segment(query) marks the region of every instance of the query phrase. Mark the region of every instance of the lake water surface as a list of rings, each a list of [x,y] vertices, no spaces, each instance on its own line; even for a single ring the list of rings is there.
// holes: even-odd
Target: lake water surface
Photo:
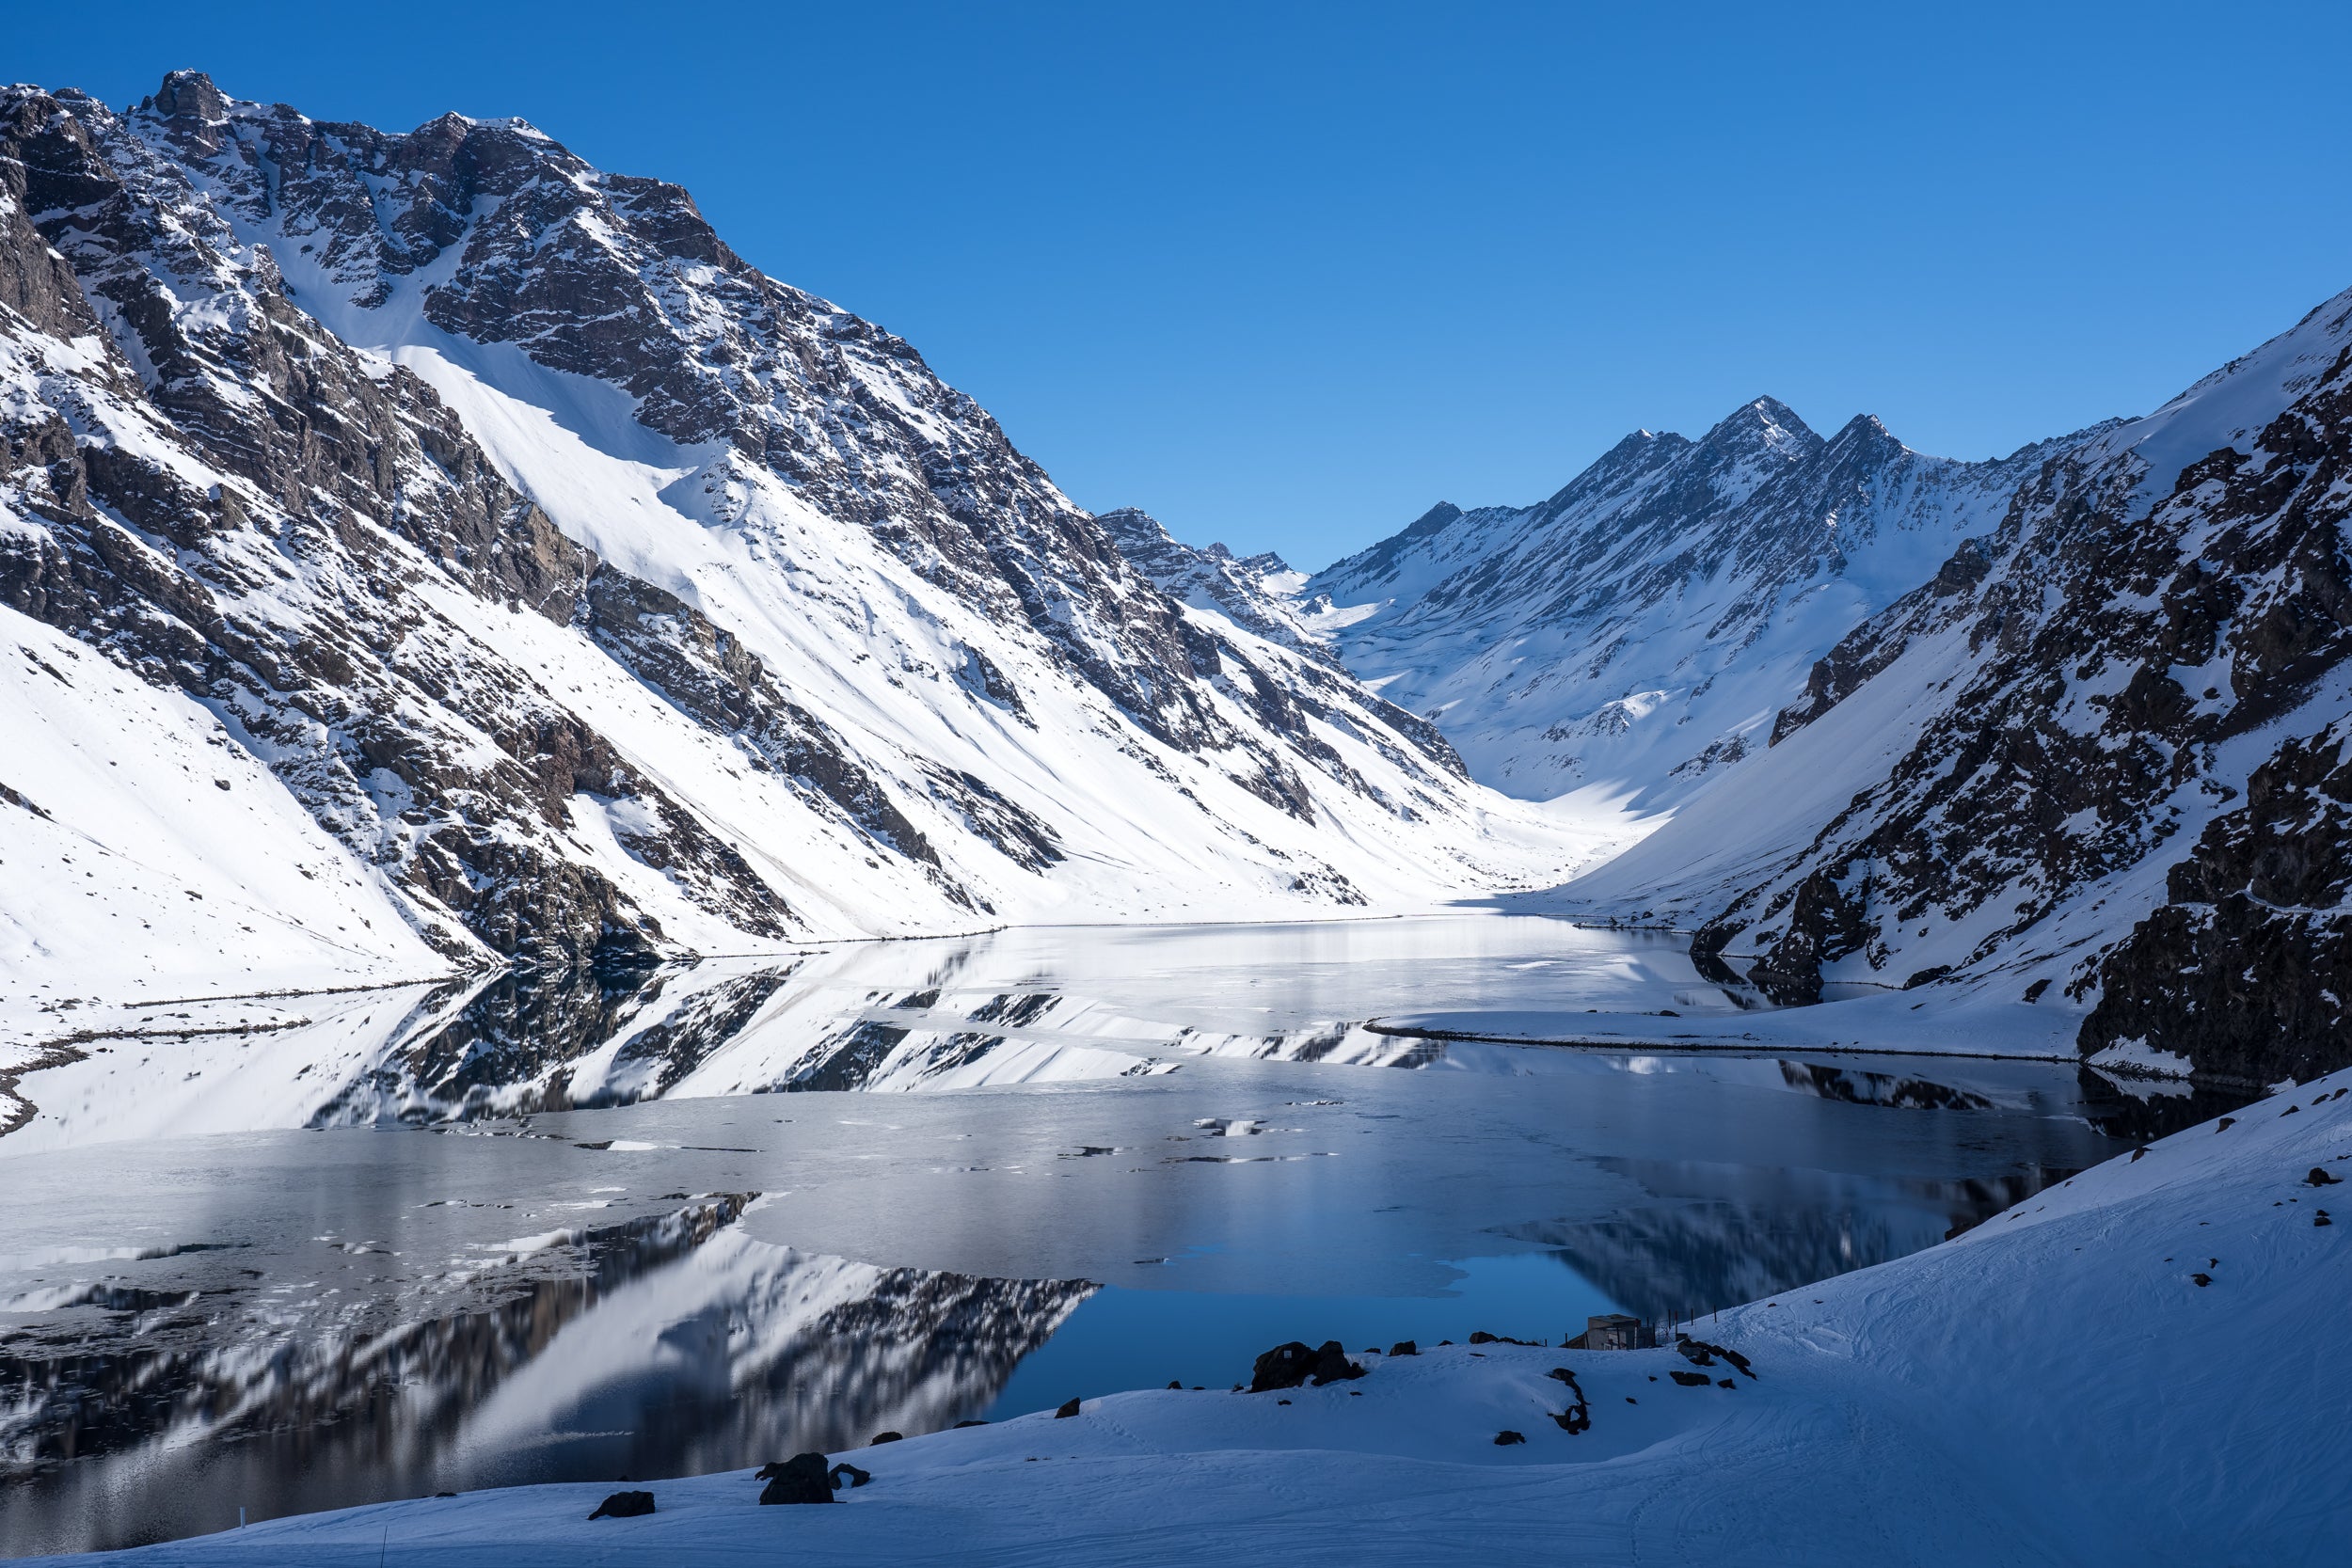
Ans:
[[[880,943],[644,975],[530,979],[252,1005],[253,1033],[115,1040],[23,1084],[40,1111],[0,1152],[0,1555],[95,1548],[215,1530],[252,1517],[502,1483],[665,1476],[736,1467],[1170,1381],[1223,1387],[1279,1340],[1464,1339],[1474,1330],[1555,1341],[1601,1310],[1685,1317],[1900,1256],[2212,1105],[2137,1099],[2068,1065],[1915,1057],[1641,1054],[1405,1039],[1361,1026],[1386,1011],[1485,1007],[1730,1013],[1758,1002],[1703,983],[1673,941],[1492,916],[1311,926],[1031,930],[942,942]]]

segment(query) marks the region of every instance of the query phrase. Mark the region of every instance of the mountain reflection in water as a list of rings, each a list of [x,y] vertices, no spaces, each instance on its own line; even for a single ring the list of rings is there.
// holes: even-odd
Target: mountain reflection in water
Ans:
[[[932,1090],[1152,1075],[1201,1055],[1420,1067],[1445,1056],[1439,1048],[1375,1033],[1357,1021],[1401,1009],[1471,1006],[1604,1007],[1735,1015],[1737,1001],[1701,985],[1679,941],[1657,934],[1595,931],[1539,917],[1481,915],[1257,927],[1017,928],[961,938],[839,944],[779,956],[615,971],[523,971],[373,991],[138,1004],[122,1014],[126,1033],[82,1041],[24,1075],[24,1125],[4,1139],[9,1152],[132,1137],[274,1127],[429,1124],[699,1097],[815,1090]]]
[[[850,944],[789,955],[619,971],[523,971],[380,991],[155,1005],[132,1034],[81,1043],[22,1078],[25,1124],[0,1141],[8,1153],[137,1137],[278,1127],[437,1125],[691,1098],[818,1091],[930,1091],[1167,1075],[1202,1058],[1502,1073],[1600,1071],[1517,1049],[1386,1033],[1362,1022],[1384,1014],[1466,1006],[1738,1017],[1755,999],[1701,982],[1682,943],[1652,934],[1596,931],[1524,916],[1337,923],[1319,927],[1012,930],[962,939]],[[1914,1108],[1979,1108],[1964,1069],[1921,1058],[1916,1069],[1789,1063],[1787,1087],[1862,1103]],[[2112,1102],[2118,1125],[2164,1126],[2173,1091],[2086,1082],[2085,1094]]]
[[[1663,1200],[1598,1222],[1530,1224],[1507,1228],[1512,1238],[1554,1249],[1564,1262],[1634,1314],[1652,1319],[1683,1318],[1773,1296],[1834,1275],[1897,1259],[1934,1243],[2075,1173],[2070,1169],[2038,1168],[1959,1180],[1867,1179],[1806,1170],[1760,1171],[1693,1163],[1603,1160]]]
[[[352,1325],[338,1311],[291,1322],[274,1296],[236,1286],[178,1293],[90,1291],[62,1323],[11,1336],[0,1350],[0,1481],[13,1496],[0,1528],[0,1555],[128,1545],[228,1527],[241,1505],[255,1518],[479,1486],[707,1472],[862,1445],[882,1430],[935,1431],[987,1408],[1014,1370],[1097,1287],[1083,1281],[987,1279],[812,1256],[754,1241],[734,1226],[747,1195],[695,1201],[673,1212],[574,1234],[493,1266],[465,1283],[466,1308],[413,1322]],[[387,1304],[351,1304],[363,1316]]]

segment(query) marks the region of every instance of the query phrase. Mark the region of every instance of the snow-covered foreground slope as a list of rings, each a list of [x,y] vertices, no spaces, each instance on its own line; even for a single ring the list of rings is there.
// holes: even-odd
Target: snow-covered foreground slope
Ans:
[[[1532,812],[1470,784],[1446,743],[1271,623],[1246,626],[1212,599],[1171,599],[906,343],[744,264],[673,185],[594,170],[529,125],[448,117],[401,135],[232,100],[184,71],[127,114],[73,92],[0,92],[0,606],[108,658],[138,687],[209,715],[248,788],[146,817],[93,795],[83,829],[153,838],[153,866],[235,862],[257,889],[295,862],[365,917],[407,926],[342,962],[308,893],[282,901],[291,936],[270,956],[181,930],[175,965],[244,986],[381,977],[431,950],[445,966],[745,951],[812,937],[967,929],[1010,920],[1307,915],[1552,879],[1609,847],[1602,830]],[[0,918],[38,931],[32,956],[56,986],[97,992],[120,964],[15,876],[0,881]],[[157,768],[175,768],[134,689],[116,683],[90,711]],[[133,889],[121,917],[183,896],[161,879]],[[37,835],[26,806],[0,792],[0,832]],[[40,721],[16,704],[2,739]],[[33,797],[0,757],[0,784]]]
[[[1530,800],[1577,794],[1647,814],[1671,809],[1710,787],[1728,767],[1772,742],[1777,714],[1803,695],[1811,667],[1859,623],[1932,576],[1962,540],[1994,528],[2018,484],[2081,436],[2036,444],[1998,461],[1966,463],[1913,452],[1866,415],[1826,440],[1769,397],[1738,409],[1700,439],[1636,431],[1550,499],[1532,507],[1436,508],[1398,533],[1296,586],[1294,612],[1333,641],[1348,667],[1398,705],[1438,721],[1481,780]]]
[[[2340,1328],[2352,1223],[2321,1223],[2352,1166],[2352,1072],[2290,1090],[2078,1176],[1939,1247],[1702,1321],[1694,1338],[1740,1353],[1753,1370],[1676,1351],[1589,1352],[1507,1345],[1424,1347],[1417,1357],[1361,1354],[1365,1378],[1282,1393],[1156,1390],[1089,1401],[1069,1420],[1046,1413],[847,1453],[875,1478],[831,1508],[761,1507],[750,1470],[652,1483],[660,1511],[637,1520],[586,1520],[608,1485],[495,1491],[299,1517],[120,1555],[155,1564],[324,1562],[384,1553],[410,1562],[566,1563],[611,1553],[680,1562],[808,1561],[1483,1563],[1515,1557],[1673,1564],[2333,1564],[2352,1526],[2352,1430],[2340,1418],[2352,1387]],[[1581,1393],[1588,1431],[1559,1424]]]

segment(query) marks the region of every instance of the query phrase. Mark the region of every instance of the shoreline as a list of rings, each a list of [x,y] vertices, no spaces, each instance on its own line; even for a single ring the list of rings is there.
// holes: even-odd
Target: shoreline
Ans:
[[[1426,1347],[1411,1358],[1350,1351],[1366,1377],[1276,1392],[1133,1391],[1083,1401],[1069,1419],[1049,1411],[835,1453],[873,1475],[829,1509],[762,1508],[750,1468],[619,1484],[653,1491],[659,1510],[641,1520],[587,1519],[612,1484],[560,1483],[369,1505],[122,1551],[37,1560],[174,1565],[355,1560],[387,1552],[455,1566],[563,1564],[612,1552],[694,1564],[788,1553],[809,1561],[1192,1563],[1204,1559],[1362,1565],[1486,1561],[1528,1551],[1660,1563],[1971,1564],[1990,1560],[2321,1563],[2352,1523],[2352,1434],[2336,1417],[2352,1391],[2352,1363],[2330,1353],[2352,1229],[2324,1217],[2329,1196],[2306,1171],[2352,1170],[2352,1069],[2174,1133],[2047,1188],[1955,1238],[1891,1261],[1725,1310],[1699,1325],[1697,1348],[1590,1352],[1509,1343]],[[2212,1465],[2214,1432],[2231,1433],[2232,1465]]]

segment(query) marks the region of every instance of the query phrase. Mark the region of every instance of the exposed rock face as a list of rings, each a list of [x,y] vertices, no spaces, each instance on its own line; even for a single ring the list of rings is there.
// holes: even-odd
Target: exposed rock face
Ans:
[[[1158,739],[1186,749],[1236,738],[1188,680],[1185,635],[1174,608],[1137,578],[1098,522],[1067,501],[972,401],[936,380],[911,345],[812,296],[762,276],[721,242],[679,186],[596,171],[525,123],[444,117],[405,135],[309,120],[289,108],[227,103],[204,78],[175,75],[151,106],[155,143],[183,166],[200,169],[247,222],[319,245],[320,272],[352,304],[381,306],[403,279],[429,272],[421,309],[433,326],[479,343],[514,344],[544,367],[613,384],[637,400],[637,420],[680,445],[725,444],[721,469],[743,464],[780,477],[825,513],[864,525],[922,576],[998,619],[1022,619]],[[301,171],[273,183],[271,170]]]
[[[660,825],[634,835],[629,850],[742,931],[774,939],[792,928],[787,903],[598,734],[546,697],[531,675],[481,645],[421,589],[435,576],[487,602],[564,622],[574,613],[595,561],[501,481],[448,409],[412,374],[367,366],[292,308],[264,262],[235,266],[179,172],[150,158],[95,104],[14,89],[1,100],[8,252],[20,260],[7,305],[41,330],[0,341],[8,380],[23,392],[8,415],[8,507],[32,526],[0,532],[0,603],[69,631],[212,707],[349,847],[399,880],[426,935],[445,951],[575,961],[644,954],[662,941],[661,925],[572,843],[571,800],[583,794],[646,803]]]
[[[2352,968],[2352,935],[2345,906],[2352,890],[2352,772],[2342,752],[2347,725],[2341,719],[2309,738],[2291,737],[2253,773],[2241,806],[2217,816],[2167,875],[2167,899],[2100,959],[2096,974],[2099,1000],[2083,1024],[2083,1041],[2090,1051],[2136,1040],[2185,1057],[2209,1073],[2250,1085],[2312,1078],[2352,1061],[2352,1037],[2341,995]]]
[[[1169,597],[1221,615],[1256,635],[1336,666],[1335,652],[1302,623],[1291,594],[1304,578],[1273,552],[1239,559],[1222,543],[1198,547],[1176,541],[1159,521],[1139,508],[1121,508],[1101,514],[1096,518],[1128,560]]]
[[[1482,781],[1537,799],[1603,784],[1642,810],[1677,805],[1713,784],[1729,767],[1770,742],[1774,713],[1804,693],[1808,669],[1859,622],[1914,586],[1963,538],[1993,527],[2017,483],[2078,437],[2026,449],[1997,462],[1965,463],[1914,453],[1866,415],[1825,440],[1779,402],[1765,397],[1737,410],[1700,439],[1637,431],[1550,499],[1532,508],[1436,506],[1396,535],[1328,568],[1300,588],[1300,619],[1332,640],[1350,668],[1406,706],[1437,717]]]
[[[940,856],[830,727],[792,701],[755,654],[677,597],[600,563],[588,583],[576,619],[612,657],[706,728],[731,737],[755,768],[775,770],[830,804],[881,847],[930,868],[943,892],[967,908],[976,906],[964,888],[938,874]]]
[[[0,602],[202,704],[389,890],[423,937],[454,960],[617,961],[864,931],[939,929],[1090,900],[1131,917],[1212,894],[1327,906],[1502,873],[1517,847],[1489,856],[1483,803],[1435,731],[1358,687],[1315,645],[1249,621],[1249,601],[1178,604],[903,341],[745,264],[674,185],[595,170],[529,125],[449,116],[400,135],[227,98],[200,74],[179,71],[128,115],[77,93],[0,93]]]
[[[2347,775],[2341,754],[2352,653],[2352,588],[2343,537],[2352,442],[2352,294],[2151,415],[2058,452],[2016,490],[1996,531],[1958,549],[1933,578],[1856,630],[1816,668],[1805,697],[1780,716],[1775,748],[1728,784],[1723,812],[1768,816],[1774,797],[1815,795],[1744,859],[1692,851],[1734,816],[1698,811],[1594,879],[1595,895],[1704,919],[1697,942],[1785,1001],[1816,1000],[1827,979],[2008,993],[2082,1011],[2081,1050],[2106,1063],[2172,1068],[2243,1085],[2320,1073],[2352,1061],[2338,990],[2344,963]],[[1727,873],[1645,896],[1634,884],[1676,858]]]

